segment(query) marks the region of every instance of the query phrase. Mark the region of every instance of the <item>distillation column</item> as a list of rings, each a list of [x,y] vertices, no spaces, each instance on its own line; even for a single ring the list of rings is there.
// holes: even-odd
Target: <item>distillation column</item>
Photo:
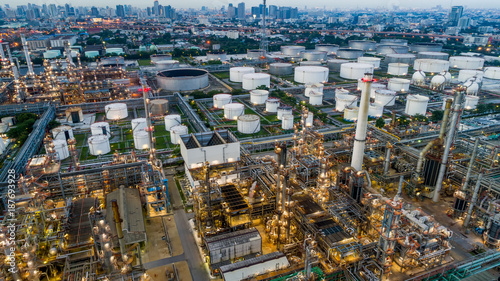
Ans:
[[[368,110],[370,102],[370,97],[371,83],[373,82],[373,78],[372,74],[364,74],[363,82],[364,82],[362,91],[357,123],[352,156],[351,165],[356,171],[361,171],[362,169],[363,160],[365,147],[368,117]]]

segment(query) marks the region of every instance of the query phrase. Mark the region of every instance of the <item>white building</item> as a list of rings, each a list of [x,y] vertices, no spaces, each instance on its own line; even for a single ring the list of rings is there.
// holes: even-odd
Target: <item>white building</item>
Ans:
[[[50,45],[52,48],[57,47],[65,47],[68,41],[70,41],[69,42],[71,46],[75,44],[77,40],[77,36],[75,35],[63,35],[61,36],[56,36],[50,39]]]
[[[271,271],[275,271],[289,267],[290,265],[286,257],[283,253],[279,252],[274,252],[269,254],[263,255],[220,267],[220,270],[224,280],[227,281],[238,281],[242,279],[250,277],[259,275]]]

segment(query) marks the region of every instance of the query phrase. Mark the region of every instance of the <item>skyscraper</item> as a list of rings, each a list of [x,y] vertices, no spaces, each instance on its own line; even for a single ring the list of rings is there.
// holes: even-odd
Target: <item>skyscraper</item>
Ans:
[[[235,8],[231,2],[228,6],[227,15],[227,17],[232,19],[236,17],[236,6]]]
[[[154,15],[158,17],[160,13],[159,8],[159,4],[158,0],[155,0],[154,3],[154,7],[153,11]]]
[[[463,6],[453,6],[449,15],[448,24],[452,26],[457,26],[458,24],[459,19],[462,17],[463,11]]]
[[[242,20],[245,19],[245,4],[246,3],[242,2],[238,4],[237,12],[238,16],[238,19]]]
[[[121,18],[125,17],[125,10],[123,5],[116,5],[116,15],[119,17],[123,17]]]

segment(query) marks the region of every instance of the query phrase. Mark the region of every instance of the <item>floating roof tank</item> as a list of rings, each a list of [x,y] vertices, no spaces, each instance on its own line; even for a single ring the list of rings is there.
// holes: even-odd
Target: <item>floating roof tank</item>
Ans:
[[[327,56],[327,52],[319,51],[303,51],[302,53],[301,51],[301,56],[303,59],[307,59],[309,61],[321,61],[325,60]]]
[[[188,133],[188,127],[184,125],[179,125],[172,127],[170,131],[171,143],[176,144],[180,144],[182,134],[183,135],[189,134]]]
[[[133,132],[134,144],[135,149],[142,150],[148,149],[150,148],[150,144],[149,133],[143,130],[138,130]]]
[[[389,106],[393,106],[395,103],[396,92],[391,90],[385,89],[380,89],[375,91],[375,103],[376,103],[383,106],[384,107]]]
[[[110,120],[118,120],[123,119],[128,117],[128,113],[127,104],[125,103],[113,103],[105,106],[105,110],[106,118]]]
[[[245,108],[243,104],[239,103],[229,103],[224,106],[224,117],[227,119],[233,120],[237,120],[237,117],[242,115],[244,114],[244,110]]]
[[[70,126],[64,125],[60,126],[59,126],[53,129],[52,130],[53,139],[58,140],[63,140],[68,141],[66,140],[70,139],[74,138],[73,131],[73,130]]]
[[[133,132],[144,130],[148,129],[147,128],[147,122],[146,118],[136,118],[131,121],[131,125]]]
[[[225,105],[229,103],[231,103],[232,97],[232,95],[230,94],[217,94],[213,96],[213,102],[214,108],[224,108]]]
[[[404,54],[408,53],[409,49],[409,47],[408,46],[398,45],[378,45],[377,47],[377,51],[375,51],[379,54],[385,55],[390,54]]]
[[[315,46],[315,50],[318,51],[328,52],[326,53],[329,55],[337,54],[336,53],[339,48],[339,45],[333,44],[316,44]]]
[[[168,113],[169,109],[169,104],[168,100],[164,99],[155,99],[150,101],[150,107],[151,107],[150,111],[153,116],[162,116]]]
[[[360,49],[366,51],[372,51],[376,49],[376,43],[375,41],[365,40],[349,40],[348,44],[349,46],[349,48],[356,49]]]
[[[293,74],[293,68],[292,64],[288,63],[272,63],[271,65],[270,63],[269,73],[275,75],[282,76],[289,75]]]
[[[359,57],[363,56],[364,52],[362,49],[344,48],[339,48],[337,51],[337,57],[343,59],[353,60],[358,58]]]
[[[266,111],[270,113],[274,113],[277,112],[278,108],[280,104],[280,103],[279,99],[274,98],[270,98],[266,100]]]
[[[409,90],[410,83],[411,81],[407,79],[397,78],[390,78],[388,84],[388,85],[387,89],[399,92],[408,92]]]
[[[360,63],[372,64],[374,68],[380,68],[380,65],[381,59],[376,57],[359,57],[357,61]]]
[[[293,46],[281,46],[281,51],[283,55],[293,57],[299,57],[301,52],[305,51],[305,47],[303,46],[291,45]]]
[[[105,135],[96,135],[88,138],[89,152],[90,154],[95,156],[109,153],[111,150],[110,148],[109,137]]]
[[[56,153],[59,160],[63,160],[69,157],[69,152],[66,140],[65,140],[59,139],[61,140],[53,140],[54,149]],[[0,141],[4,142],[1,139],[0,140]]]
[[[330,70],[335,72],[339,72],[341,68],[341,65],[345,63],[349,63],[350,62],[349,60],[337,59],[331,59],[327,61],[327,65]]]
[[[336,104],[335,109],[338,112],[344,112],[344,109],[351,106],[356,106],[357,104],[358,97],[357,96],[341,94],[336,94],[335,97]]]
[[[385,56],[385,62],[390,63],[398,63],[413,64],[416,58],[416,56],[412,54],[389,54]]]
[[[309,97],[311,91],[313,91],[319,93],[323,93],[324,87],[324,85],[320,83],[315,83],[317,84],[307,84],[305,90],[304,95],[307,97]]]
[[[170,131],[172,127],[173,127],[177,126],[181,124],[181,116],[177,114],[169,114],[171,115],[167,115],[164,117],[165,129],[168,131]]]
[[[450,67],[454,68],[463,69],[476,69],[478,70],[483,68],[485,60],[482,58],[477,57],[459,56],[453,56],[449,58],[450,66]]]
[[[282,119],[282,129],[286,130],[290,130],[293,129],[294,125],[294,119],[293,115],[283,115],[281,121]]]
[[[161,71],[156,74],[156,78],[159,88],[169,91],[187,91],[198,90],[207,87],[209,84],[208,73],[209,72],[203,69],[189,68],[178,68],[169,70]]]
[[[448,60],[449,55],[447,53],[441,52],[420,52],[417,54],[417,58],[420,59],[431,59],[444,60]]]
[[[420,43],[415,43],[410,46],[410,50],[413,52],[441,52],[443,45],[439,43],[432,43],[422,42]]]
[[[311,91],[309,94],[309,104],[314,105],[322,105],[323,95],[323,93]]]
[[[408,74],[408,70],[409,66],[408,64],[400,63],[389,63],[388,65],[388,69],[387,74],[393,75],[396,76],[404,76]]]
[[[470,78],[474,78],[474,77],[480,80],[482,80],[483,76],[484,76],[484,72],[479,70],[473,70],[463,69],[459,71],[458,77],[458,81],[460,82],[464,82],[470,79]]]
[[[439,73],[444,71],[448,71],[449,67],[449,62],[444,60],[428,59],[416,59],[414,63],[414,69],[420,70],[425,72],[428,73]]]
[[[500,67],[486,67],[484,70],[484,77],[487,78],[496,80],[500,80]]]

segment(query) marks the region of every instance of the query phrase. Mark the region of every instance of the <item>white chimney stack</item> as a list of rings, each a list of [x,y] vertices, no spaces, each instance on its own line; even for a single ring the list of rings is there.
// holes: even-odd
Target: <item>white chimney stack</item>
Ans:
[[[366,139],[367,126],[368,118],[368,111],[370,103],[370,95],[371,85],[373,81],[373,77],[372,74],[366,73],[362,79],[363,83],[358,116],[353,151],[351,163],[351,166],[358,171],[362,170],[363,159]]]
[[[27,42],[24,35],[22,34],[21,33],[21,38],[24,52],[28,68],[28,76],[33,76],[34,74],[33,66],[31,60]]]

